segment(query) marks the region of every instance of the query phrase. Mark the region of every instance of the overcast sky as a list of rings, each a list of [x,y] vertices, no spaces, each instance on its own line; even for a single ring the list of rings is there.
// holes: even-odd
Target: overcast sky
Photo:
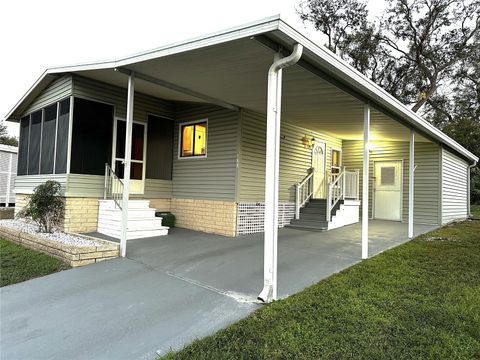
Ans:
[[[296,13],[299,1],[289,0],[244,0],[240,1],[218,0],[149,1],[97,0],[67,1],[51,0],[35,1],[5,0],[0,3],[2,18],[0,25],[0,37],[2,80],[0,84],[0,119],[4,118],[7,113],[25,93],[46,68],[58,65],[72,64],[91,61],[112,59],[227,28],[274,15],[279,14],[289,23],[306,33],[316,41],[322,41],[314,29],[303,26]],[[370,0],[369,7],[374,17],[381,12],[381,0]],[[17,136],[19,127],[15,124],[7,123],[11,134]]]

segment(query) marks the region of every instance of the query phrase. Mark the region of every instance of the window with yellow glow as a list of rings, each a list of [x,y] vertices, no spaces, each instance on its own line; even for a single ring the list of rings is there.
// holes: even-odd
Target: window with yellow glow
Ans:
[[[181,138],[181,157],[186,157],[205,156],[206,154],[207,123],[208,122],[202,122],[198,123],[193,123],[181,125],[181,130],[180,134]]]
[[[331,158],[331,173],[334,174],[338,174],[340,173],[341,163],[341,151],[332,149]]]

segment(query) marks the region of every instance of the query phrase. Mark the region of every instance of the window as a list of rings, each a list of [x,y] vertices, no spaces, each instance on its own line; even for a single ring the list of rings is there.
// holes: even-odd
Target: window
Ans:
[[[395,185],[395,167],[381,167],[381,185]]]
[[[69,119],[69,112],[70,98],[52,104],[29,115],[22,117],[20,121],[20,135],[17,174],[22,175],[53,174],[66,173]]]
[[[57,115],[57,103],[49,106],[44,109],[44,116],[42,130],[40,173],[43,174],[52,174],[54,166],[55,138]]]
[[[331,156],[331,173],[334,174],[339,174],[341,169],[341,151],[339,150],[332,149]]]
[[[207,121],[202,121],[204,122],[181,124],[180,127],[180,157],[199,157],[206,156],[206,149],[207,145],[206,141],[207,135]]]
[[[100,175],[104,175],[105,171],[105,163],[111,163],[112,155],[113,119],[113,106],[93,101],[77,98],[74,99],[73,113],[71,155],[70,172],[78,174]]]

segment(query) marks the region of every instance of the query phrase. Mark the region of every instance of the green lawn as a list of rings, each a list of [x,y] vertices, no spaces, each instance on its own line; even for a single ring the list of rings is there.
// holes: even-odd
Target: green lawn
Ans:
[[[267,305],[247,318],[205,339],[196,341],[179,352],[167,354],[166,359],[480,359],[480,221],[476,220],[445,227],[356,265],[289,298]]]
[[[34,251],[0,238],[0,287],[28,280],[33,278],[42,276],[68,268],[68,266],[59,260],[39,252]]]
[[[476,218],[480,218],[480,205],[471,205],[471,212],[473,217]]]

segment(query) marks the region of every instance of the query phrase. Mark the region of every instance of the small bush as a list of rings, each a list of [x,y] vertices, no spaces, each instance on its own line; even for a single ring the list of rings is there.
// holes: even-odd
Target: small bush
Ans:
[[[50,180],[36,187],[28,203],[20,212],[18,216],[30,219],[38,225],[41,232],[46,232],[50,233],[61,223],[64,213],[65,206],[62,198],[61,197],[61,185],[55,181]]]

